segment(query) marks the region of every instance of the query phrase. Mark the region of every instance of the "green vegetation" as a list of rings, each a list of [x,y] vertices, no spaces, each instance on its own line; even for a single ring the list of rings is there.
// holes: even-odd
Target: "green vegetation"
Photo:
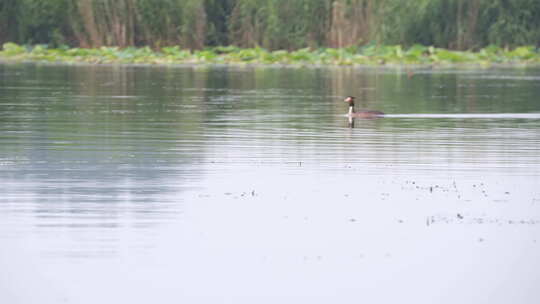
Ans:
[[[538,63],[540,40],[540,0],[418,0],[414,1],[392,0],[166,0],[1,0],[0,5],[0,45],[5,44],[0,56],[4,60],[24,60],[66,62],[123,63],[251,63],[274,64],[324,64],[335,65],[378,64],[517,63]]]
[[[540,0],[418,0],[413,1],[393,0],[161,0],[1,0],[0,5],[0,45],[8,41],[24,45],[45,44],[51,47],[60,47],[66,45],[70,47],[99,48],[103,46],[134,47],[148,46],[154,49],[170,46],[180,45],[183,49],[197,50],[224,45],[233,45],[245,48],[261,47],[270,50],[298,50],[308,47],[312,49],[327,48],[360,47],[373,44],[382,45],[401,45],[408,48],[416,44],[427,45],[454,50],[479,50],[490,45],[506,48],[514,48],[524,45],[540,46]]]
[[[339,49],[329,48],[311,49],[307,48],[291,51],[271,51],[261,48],[240,48],[232,46],[207,48],[200,50],[185,50],[177,46],[165,47],[155,51],[148,47],[138,48],[133,47],[121,48],[117,47],[83,48],[48,48],[42,45],[31,47],[22,46],[12,43],[5,43],[0,54],[0,60],[13,61],[26,61],[108,63],[143,64],[280,64],[307,65],[372,65],[395,64],[417,64],[434,65],[457,64],[475,64],[488,65],[494,63],[509,64],[513,63],[528,64],[540,64],[540,51],[534,47],[520,47],[510,50],[494,46],[489,46],[476,52],[453,51],[445,49],[415,45],[407,49],[397,46],[383,46],[371,45],[359,48],[343,48]]]

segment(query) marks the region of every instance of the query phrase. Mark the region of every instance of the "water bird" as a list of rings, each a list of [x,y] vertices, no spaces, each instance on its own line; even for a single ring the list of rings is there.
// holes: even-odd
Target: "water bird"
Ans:
[[[344,99],[344,101],[349,103],[349,110],[348,115],[349,117],[360,118],[375,118],[382,117],[386,114],[385,113],[375,110],[367,110],[356,112],[354,109],[354,101],[355,97],[353,96],[349,96]]]

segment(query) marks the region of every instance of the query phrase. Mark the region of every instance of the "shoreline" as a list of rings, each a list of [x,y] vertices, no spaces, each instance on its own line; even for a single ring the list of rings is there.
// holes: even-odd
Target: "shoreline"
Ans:
[[[459,51],[416,45],[404,50],[401,46],[372,46],[355,49],[302,49],[294,51],[270,51],[260,48],[216,47],[193,51],[181,49],[177,46],[153,50],[148,47],[134,48],[104,47],[91,49],[75,48],[48,48],[42,45],[30,46],[22,46],[12,43],[5,43],[0,51],[0,63],[6,64],[17,63],[34,63],[108,65],[174,66],[203,66],[207,65],[285,67],[339,67],[408,68],[412,69],[423,68],[472,68],[481,69],[497,67],[529,67],[540,66],[540,52],[533,47],[525,46],[509,50],[491,46],[475,52]]]

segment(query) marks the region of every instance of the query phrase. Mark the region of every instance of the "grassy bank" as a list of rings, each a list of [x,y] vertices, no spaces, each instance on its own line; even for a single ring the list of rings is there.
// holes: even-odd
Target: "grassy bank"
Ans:
[[[93,49],[81,48],[48,48],[40,45],[34,46],[22,46],[12,43],[5,43],[0,53],[0,60],[10,62],[34,61],[41,62],[86,63],[104,64],[108,63],[123,64],[272,64],[295,65],[376,65],[399,64],[442,65],[476,64],[480,65],[503,64],[540,64],[540,51],[534,47],[526,46],[509,49],[505,49],[494,46],[484,48],[476,52],[456,51],[418,45],[405,49],[400,46],[367,46],[359,48],[346,48],[336,49],[332,48],[310,49],[306,48],[294,51],[271,51],[261,48],[215,47],[192,51],[183,49],[177,46],[173,47],[165,47],[158,50],[153,50],[149,47],[137,48],[102,47]]]

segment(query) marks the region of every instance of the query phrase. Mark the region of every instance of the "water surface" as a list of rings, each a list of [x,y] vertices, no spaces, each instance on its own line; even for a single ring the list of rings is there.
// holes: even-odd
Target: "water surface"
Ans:
[[[0,280],[0,303],[361,303],[537,303],[540,298],[540,152],[540,69],[416,69],[410,78],[406,69],[234,67],[221,66],[183,67],[54,65],[0,65]],[[381,119],[348,121],[343,96],[356,95],[357,107],[381,110],[389,114]]]

